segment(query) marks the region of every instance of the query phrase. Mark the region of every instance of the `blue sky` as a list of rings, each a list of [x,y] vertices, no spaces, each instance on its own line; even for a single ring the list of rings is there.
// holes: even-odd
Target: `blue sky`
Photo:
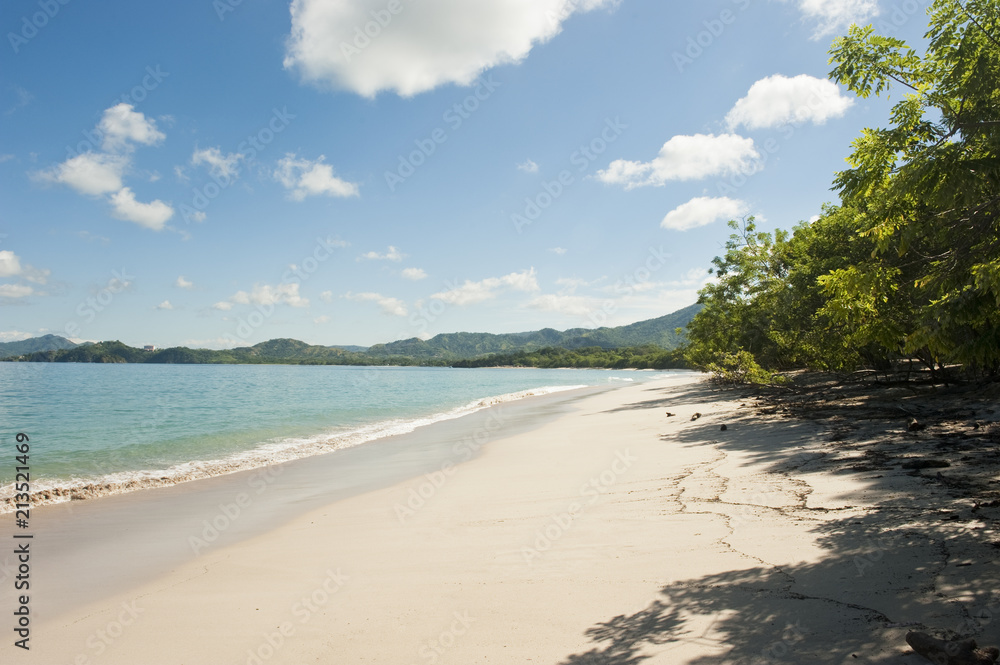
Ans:
[[[691,304],[729,233],[725,219],[753,213],[765,228],[790,228],[836,198],[829,185],[862,128],[887,124],[887,102],[856,99],[827,80],[829,43],[853,21],[876,24],[881,32],[917,41],[926,26],[926,3],[898,0],[717,0],[693,3],[634,0],[226,0],[166,3],[9,0],[0,9],[5,41],[0,53],[0,342],[51,333],[79,340],[119,339],[132,345],[233,347],[286,336],[318,344],[369,344],[454,331],[498,332],[627,324],[665,314]]]

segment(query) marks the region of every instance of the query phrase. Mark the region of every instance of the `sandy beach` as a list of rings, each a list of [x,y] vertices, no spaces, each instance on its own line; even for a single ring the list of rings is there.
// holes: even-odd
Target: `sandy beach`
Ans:
[[[490,409],[420,434],[433,440],[445,431],[449,446],[421,459],[418,445],[396,476],[326,485],[327,468],[317,461],[126,495],[37,510],[30,652],[12,647],[16,635],[8,629],[0,663],[148,664],[371,663],[610,663],[920,663],[902,640],[907,630],[953,631],[995,641],[1000,598],[994,591],[1000,568],[989,555],[997,524],[984,510],[958,519],[913,520],[914,511],[954,512],[947,488],[901,472],[849,471],[831,465],[830,431],[783,414],[763,415],[738,394],[713,392],[698,374],[542,400],[531,417],[508,407]],[[14,603],[9,555],[0,582],[0,604],[7,613]],[[14,533],[12,515],[0,517],[3,533]],[[137,510],[154,526],[133,526]]]

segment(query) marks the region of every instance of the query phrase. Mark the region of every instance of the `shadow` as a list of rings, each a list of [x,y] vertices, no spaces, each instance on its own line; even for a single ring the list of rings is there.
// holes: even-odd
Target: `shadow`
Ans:
[[[705,382],[675,386],[647,389],[648,392],[654,392],[663,394],[662,398],[640,401],[607,410],[603,413],[613,413],[625,411],[684,406],[693,404],[706,403],[718,397],[719,391],[713,389]],[[733,396],[739,396],[735,392]]]
[[[647,608],[630,616],[620,615],[605,623],[600,623],[586,631],[586,636],[596,643],[609,642],[606,647],[571,656],[563,662],[569,665],[636,665],[646,659],[639,651],[645,643],[664,644],[677,640],[675,633],[683,626],[676,611],[657,599]]]
[[[1000,408],[992,395],[906,386],[889,387],[820,385],[782,395],[727,390],[725,397],[745,401],[745,406],[723,420],[711,413],[710,403],[720,395],[705,384],[665,390],[664,396],[627,405],[614,411],[705,405],[703,417],[662,438],[665,443],[684,446],[711,446],[748,464],[761,465],[766,473],[740,477],[747,486],[751,477],[763,486],[779,477],[786,487],[803,486],[798,505],[779,507],[753,504],[746,517],[719,496],[682,501],[683,512],[725,529],[706,556],[730,556],[733,570],[673,582],[655,590],[653,599],[642,610],[595,623],[585,634],[593,647],[562,659],[560,665],[635,665],[648,660],[693,665],[797,663],[927,663],[903,641],[908,630],[920,630],[945,639],[972,637],[986,647],[1000,642],[996,619],[1000,616],[1000,534]],[[782,512],[784,522],[806,523],[802,562],[774,565],[765,560],[775,550],[763,516]],[[846,479],[841,508],[810,504],[811,475]],[[676,579],[665,559],[663,576]],[[912,462],[936,460],[928,469]]]
[[[597,646],[559,661],[563,665],[635,665],[655,656],[657,661],[695,665],[790,663],[926,663],[920,657],[907,653],[904,637],[908,630],[934,632],[946,638],[975,636],[981,643],[995,644],[997,635],[991,620],[1000,609],[1000,595],[994,594],[996,575],[987,583],[972,572],[967,582],[973,593],[966,603],[969,611],[953,611],[942,626],[942,607],[951,603],[940,598],[934,582],[948,567],[948,554],[938,541],[949,536],[948,530],[930,525],[920,529],[886,533],[883,515],[859,521],[838,521],[823,528],[820,541],[829,554],[820,561],[779,568],[758,565],[673,583],[660,588],[655,599],[639,612],[596,624],[584,633]],[[671,657],[673,651],[684,646],[701,655]]]

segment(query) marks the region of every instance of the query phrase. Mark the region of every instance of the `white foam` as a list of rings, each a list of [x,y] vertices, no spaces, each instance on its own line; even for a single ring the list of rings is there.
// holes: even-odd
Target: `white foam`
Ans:
[[[39,480],[32,482],[32,507],[42,505],[123,493],[233,473],[341,450],[391,436],[408,433],[428,425],[465,416],[496,405],[521,399],[588,387],[587,385],[548,386],[478,399],[450,410],[420,418],[387,420],[345,431],[326,432],[303,438],[290,438],[264,443],[252,449],[240,452],[221,459],[185,462],[164,469],[121,472],[94,477],[76,477],[69,479]],[[0,487],[0,515],[15,511],[14,483]]]

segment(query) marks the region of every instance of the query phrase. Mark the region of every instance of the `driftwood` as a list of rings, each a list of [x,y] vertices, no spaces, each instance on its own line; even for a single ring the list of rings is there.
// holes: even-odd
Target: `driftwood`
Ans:
[[[914,651],[936,665],[993,665],[1000,656],[1000,652],[996,647],[978,648],[976,641],[971,638],[963,640],[949,641],[938,639],[924,633],[912,631],[905,636],[906,641]]]

